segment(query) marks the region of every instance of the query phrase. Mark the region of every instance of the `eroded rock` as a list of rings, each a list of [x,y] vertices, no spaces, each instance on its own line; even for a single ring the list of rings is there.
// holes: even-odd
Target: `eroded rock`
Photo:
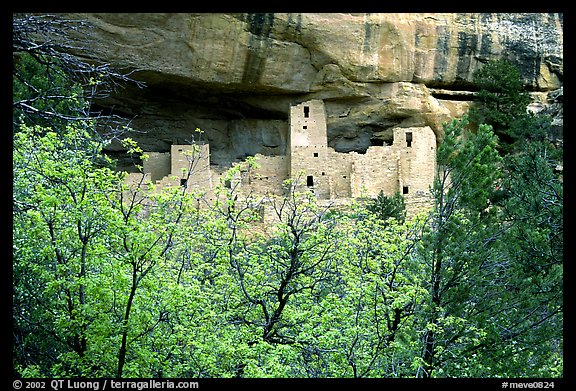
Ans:
[[[213,164],[226,164],[256,153],[272,156],[285,154],[288,131],[289,106],[310,99],[323,99],[326,108],[329,146],[340,152],[364,152],[369,146],[387,144],[393,127],[429,126],[441,139],[442,123],[465,112],[471,103],[473,93],[471,83],[473,72],[490,59],[507,58],[519,67],[527,90],[545,93],[561,89],[563,74],[563,14],[450,13],[430,14],[391,13],[375,14],[184,14],[105,13],[101,14],[66,14],[68,18],[87,20],[93,27],[85,41],[86,50],[78,53],[91,61],[116,64],[134,71],[133,77],[146,83],[145,90],[129,87],[98,103],[101,107],[111,109],[123,116],[137,132],[133,137],[148,151],[167,152],[171,144],[184,144],[196,128],[202,129],[210,145]],[[120,150],[118,144],[111,144],[110,150]]]

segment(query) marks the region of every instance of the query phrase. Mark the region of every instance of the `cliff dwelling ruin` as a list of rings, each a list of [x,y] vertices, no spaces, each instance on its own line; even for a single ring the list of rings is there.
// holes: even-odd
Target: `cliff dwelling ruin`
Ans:
[[[297,185],[297,189],[311,191],[319,202],[342,204],[354,199],[375,197],[382,191],[387,197],[399,192],[404,196],[408,216],[429,207],[431,199],[430,190],[435,175],[436,137],[430,126],[398,128],[393,128],[393,140],[390,145],[371,145],[365,153],[351,152],[338,152],[328,145],[325,107],[323,100],[316,99],[290,106],[288,152],[283,156],[269,156],[258,154],[254,156],[258,167],[252,168],[242,176],[226,179],[228,168],[210,164],[210,147],[208,143],[181,145],[172,145],[170,152],[147,152],[148,158],[143,163],[143,173],[128,173],[127,183],[140,183],[144,174],[144,183],[154,183],[157,189],[167,186],[184,186],[187,192],[195,192],[202,195],[209,202],[214,200],[216,187],[221,183],[240,190],[241,194],[265,197],[284,194],[283,182],[291,178]],[[267,220],[264,210],[263,221]]]

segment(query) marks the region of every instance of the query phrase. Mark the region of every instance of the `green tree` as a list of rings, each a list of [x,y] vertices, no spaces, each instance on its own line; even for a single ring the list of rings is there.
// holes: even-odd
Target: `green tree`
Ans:
[[[85,111],[88,110],[88,104],[83,98],[83,90],[80,84],[72,84],[67,75],[62,72],[57,60],[41,55],[34,57],[26,52],[15,54],[13,89],[13,99],[14,103],[13,122],[17,124],[23,121],[30,125],[41,125],[45,127],[52,127],[56,124],[62,126],[71,121],[86,117]]]
[[[492,126],[494,132],[499,138],[499,149],[504,153],[510,152],[514,144],[526,136],[524,123],[532,117],[527,111],[527,107],[531,100],[522,83],[521,74],[514,64],[506,60],[493,60],[488,62],[475,72],[473,76],[473,82],[478,89],[475,99],[475,104],[470,108],[469,113],[470,120],[477,124],[486,124]]]
[[[74,41],[68,33],[79,30],[85,25],[79,21],[67,21],[55,16],[15,14],[13,18],[13,119],[14,125],[13,190],[14,342],[14,368],[24,374],[49,376],[110,374],[110,355],[102,354],[106,333],[115,326],[114,318],[106,317],[109,303],[100,299],[107,296],[101,286],[114,281],[105,277],[118,268],[108,257],[120,214],[113,201],[120,193],[121,174],[111,170],[115,164],[101,153],[105,142],[97,130],[96,120],[110,120],[113,124],[112,118],[91,112],[91,99],[107,92],[115,82],[131,80],[107,66],[92,66],[65,52]]]
[[[482,326],[466,316],[472,309],[473,302],[472,295],[474,277],[479,273],[485,255],[483,248],[492,235],[491,224],[491,213],[487,212],[490,196],[497,183],[500,159],[496,150],[497,139],[489,125],[481,125],[476,133],[464,132],[468,124],[466,116],[445,125],[445,137],[437,152],[437,172],[433,187],[434,205],[427,228],[423,235],[420,248],[422,260],[426,265],[426,289],[429,294],[420,314],[423,337],[422,361],[417,374],[426,377],[439,375],[447,361],[457,357],[464,345],[478,344],[478,336],[483,334]]]
[[[378,216],[380,219],[385,220],[389,218],[395,218],[398,222],[403,223],[406,216],[404,197],[398,191],[392,196],[386,196],[383,191],[380,191],[378,195],[367,204],[367,209]]]
[[[268,358],[266,363],[250,361],[239,364],[237,376],[262,376],[266,368],[277,376],[284,377],[294,375],[294,369],[281,364],[297,353],[302,328],[313,314],[310,307],[311,299],[330,280],[335,246],[333,221],[325,219],[327,208],[318,206],[311,192],[300,193],[295,190],[296,184],[290,181],[286,183],[288,190],[286,196],[272,200],[268,207],[272,208],[277,221],[270,229],[269,237],[253,238],[240,238],[236,243],[232,243],[236,248],[230,259],[233,275],[242,293],[243,310],[236,315],[238,320],[251,331],[252,340],[246,342],[252,350],[265,349]]]
[[[207,326],[219,320],[217,304],[222,292],[209,290],[207,296],[195,296],[210,277],[204,273],[219,268],[213,261],[205,263],[191,255],[197,250],[209,256],[206,231],[213,228],[207,222],[215,222],[198,209],[195,195],[186,193],[181,186],[169,187],[159,192],[142,181],[126,186],[123,174],[93,164],[92,151],[99,152],[99,142],[91,141],[90,132],[69,126],[65,135],[40,128],[23,126],[14,139],[14,217],[13,234],[15,353],[14,368],[25,376],[134,376],[141,377],[188,373],[191,369],[180,364],[190,355],[177,355],[174,351],[180,343],[190,347],[190,336],[184,333],[193,325],[206,332],[197,338],[202,341],[214,329]],[[191,261],[199,264],[198,270],[189,271]],[[180,358],[173,367],[168,359],[173,356]],[[226,278],[220,287],[232,284]],[[208,374],[220,374],[212,367]],[[203,352],[215,346],[203,346]],[[201,224],[205,229],[193,230]]]
[[[506,180],[502,182],[502,191],[506,196],[502,204],[502,220],[506,230],[499,247],[509,264],[507,272],[509,278],[503,293],[511,304],[497,316],[497,323],[505,327],[499,336],[502,343],[522,368],[522,374],[544,377],[554,377],[562,375],[563,324],[563,185],[555,170],[559,153],[548,142],[526,142],[522,152],[507,157],[505,163]],[[502,371],[511,370],[505,366]]]
[[[562,357],[562,304],[563,212],[563,191],[562,182],[555,168],[562,165],[563,152],[549,141],[551,125],[551,117],[526,113],[526,107],[531,99],[523,89],[519,72],[512,64],[502,61],[489,63],[475,74],[475,79],[480,89],[477,103],[470,112],[477,120],[492,124],[501,140],[500,148],[504,155],[501,180],[491,199],[501,227],[499,236],[490,242],[495,254],[490,258],[500,277],[490,287],[494,298],[498,298],[500,311],[490,312],[491,316],[485,320],[500,326],[490,331],[491,339],[500,343],[500,349],[489,349],[487,344],[482,344],[482,350],[491,352],[484,356],[492,369],[504,374],[517,373],[522,376],[556,376],[561,373]]]
[[[562,357],[562,270],[562,186],[554,173],[555,159],[546,159],[549,143],[521,143],[525,149],[502,159],[496,152],[496,138],[487,125],[481,125],[477,132],[467,131],[465,117],[446,126],[446,137],[438,152],[438,173],[434,189],[435,204],[431,217],[418,248],[420,256],[427,266],[427,290],[430,297],[416,313],[421,322],[423,347],[418,375],[458,377],[517,376],[554,377],[561,373]],[[491,204],[495,189],[504,194],[497,204]]]
[[[423,266],[414,255],[413,249],[420,237],[423,221],[418,219],[401,225],[395,219],[383,220],[366,209],[338,218],[338,246],[335,256],[335,270],[329,284],[326,284],[322,294],[315,297],[312,312],[302,337],[308,342],[302,346],[301,361],[302,375],[314,377],[406,377],[412,373],[411,367],[413,359],[418,353],[418,335],[415,329],[415,320],[414,312],[425,296],[421,279]]]
[[[13,195],[14,199],[13,222],[14,307],[15,311],[16,366],[37,365],[47,368],[62,360],[68,365],[83,366],[85,360],[90,360],[88,332],[92,319],[98,315],[90,304],[91,289],[102,266],[101,252],[110,223],[114,221],[114,214],[107,204],[121,175],[105,167],[95,167],[92,159],[94,150],[98,150],[100,143],[92,141],[88,130],[68,127],[59,135],[49,129],[23,126],[14,138],[13,171]],[[48,336],[56,342],[49,346],[42,340]],[[67,362],[72,354],[79,363]]]

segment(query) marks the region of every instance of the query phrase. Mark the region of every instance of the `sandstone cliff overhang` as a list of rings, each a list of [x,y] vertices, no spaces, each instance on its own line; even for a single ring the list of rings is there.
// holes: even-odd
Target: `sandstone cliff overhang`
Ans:
[[[442,123],[465,112],[473,98],[472,74],[488,60],[505,58],[515,63],[520,70],[527,90],[542,94],[560,89],[563,78],[563,15],[539,13],[403,13],[352,14],[340,13],[199,14],[177,13],[105,13],[101,14],[64,14],[65,18],[85,20],[93,27],[83,39],[84,49],[75,53],[89,61],[113,64],[134,71],[133,77],[148,84],[146,89],[128,87],[97,103],[98,107],[123,116],[138,133],[136,138],[145,150],[165,152],[174,144],[184,144],[195,127],[204,130],[211,147],[213,164],[226,164],[256,153],[272,156],[285,155],[288,130],[288,107],[310,99],[322,99],[326,105],[329,146],[340,152],[365,152],[369,146],[389,141],[394,127],[430,126],[441,140]],[[121,150],[120,145],[112,144],[108,151]]]

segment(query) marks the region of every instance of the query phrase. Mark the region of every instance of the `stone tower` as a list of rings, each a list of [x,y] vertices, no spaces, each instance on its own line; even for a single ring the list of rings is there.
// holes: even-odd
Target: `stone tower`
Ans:
[[[298,189],[307,188],[319,198],[330,198],[330,184],[328,170],[329,165],[328,158],[327,133],[326,118],[323,100],[312,100],[290,107],[290,138],[289,142],[290,150],[290,178],[298,183]]]

